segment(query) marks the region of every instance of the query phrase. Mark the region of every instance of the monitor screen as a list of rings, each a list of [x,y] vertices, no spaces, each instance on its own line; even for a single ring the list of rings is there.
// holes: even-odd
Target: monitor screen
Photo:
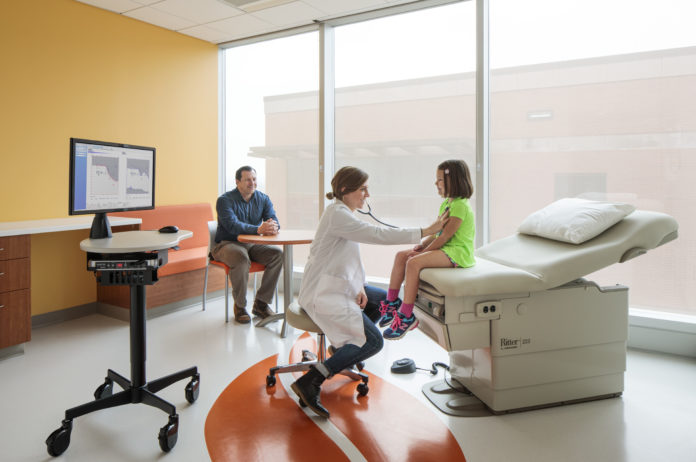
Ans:
[[[69,215],[96,214],[100,220],[106,220],[105,213],[110,212],[153,209],[155,202],[155,148],[123,144],[70,138],[70,180]],[[105,224],[108,228],[108,219]]]

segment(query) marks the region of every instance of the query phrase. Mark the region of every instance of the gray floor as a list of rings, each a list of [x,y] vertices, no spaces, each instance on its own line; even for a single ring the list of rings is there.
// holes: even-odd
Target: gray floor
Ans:
[[[159,394],[177,406],[180,417],[179,439],[173,451],[165,456],[158,447],[157,432],[166,422],[165,413],[142,405],[129,405],[93,413],[75,420],[70,446],[58,460],[48,457],[44,440],[59,425],[66,409],[89,400],[109,368],[130,377],[128,323],[97,314],[34,330],[23,355],[0,360],[0,460],[10,462],[53,460],[80,461],[209,461],[203,433],[206,415],[217,397],[234,378],[250,366],[275,353],[286,353],[300,332],[290,328],[286,339],[279,339],[280,323],[264,328],[224,323],[223,299],[212,300],[204,313],[198,305],[148,321],[148,378],[156,378],[196,364],[202,374],[200,399],[191,406],[184,400],[183,381],[164,390]],[[502,416],[468,418],[448,416],[434,409],[420,391],[423,384],[434,380],[427,372],[399,376],[390,374],[389,367],[396,358],[411,357],[423,368],[435,361],[447,362],[447,353],[417,330],[398,342],[386,342],[384,351],[368,361],[367,368],[424,401],[452,430],[469,462],[644,461],[696,461],[696,359],[633,351],[629,351],[625,394],[620,398]],[[365,460],[348,448],[350,460]]]

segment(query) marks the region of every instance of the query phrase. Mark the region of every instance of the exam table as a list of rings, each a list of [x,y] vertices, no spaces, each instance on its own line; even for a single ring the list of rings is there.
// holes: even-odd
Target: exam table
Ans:
[[[623,263],[677,238],[678,224],[671,216],[656,212],[636,210],[599,235],[581,244],[574,244],[518,233],[481,247],[476,252],[476,265],[470,268],[433,268],[423,270],[415,310],[420,322],[420,329],[449,352],[451,376],[496,414],[618,396],[623,392],[628,324],[628,287],[620,285],[603,287],[582,277],[615,263]],[[448,402],[439,408],[453,415],[456,405]],[[424,387],[424,393],[434,402]]]

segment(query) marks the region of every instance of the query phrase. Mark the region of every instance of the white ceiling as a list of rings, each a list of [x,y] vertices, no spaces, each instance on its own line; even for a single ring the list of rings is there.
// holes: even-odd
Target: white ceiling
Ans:
[[[312,24],[316,20],[325,20],[356,13],[374,10],[397,4],[414,3],[414,0],[77,0],[77,1],[110,11],[213,43],[220,43],[304,25]]]

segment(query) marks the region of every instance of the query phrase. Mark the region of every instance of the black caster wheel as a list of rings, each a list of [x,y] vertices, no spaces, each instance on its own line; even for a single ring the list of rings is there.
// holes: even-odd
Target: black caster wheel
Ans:
[[[95,390],[94,395],[95,400],[105,398],[113,395],[113,380],[107,377],[105,378],[105,382],[101,385]]]
[[[62,426],[53,432],[49,436],[46,441],[47,449],[49,455],[56,457],[61,455],[68,447],[70,443],[70,436],[72,428],[72,420],[62,420]]]
[[[363,370],[365,366],[365,362],[363,361],[361,361],[357,363],[356,362],[355,366],[358,371],[362,371]]]
[[[275,375],[268,375],[266,378],[266,383],[267,387],[271,387],[275,386],[276,382],[276,378]]]
[[[301,397],[299,400],[299,404],[301,408],[307,407],[307,405]]]
[[[196,374],[186,386],[185,389],[185,396],[187,401],[192,404],[196,401],[199,395],[200,378],[200,374]]]
[[[365,383],[360,383],[357,387],[358,394],[361,396],[364,396],[368,394],[369,388],[367,384]]]
[[[177,414],[170,416],[168,424],[161,428],[158,437],[160,447],[163,452],[169,452],[175,445],[177,441],[178,435],[178,414]]]

